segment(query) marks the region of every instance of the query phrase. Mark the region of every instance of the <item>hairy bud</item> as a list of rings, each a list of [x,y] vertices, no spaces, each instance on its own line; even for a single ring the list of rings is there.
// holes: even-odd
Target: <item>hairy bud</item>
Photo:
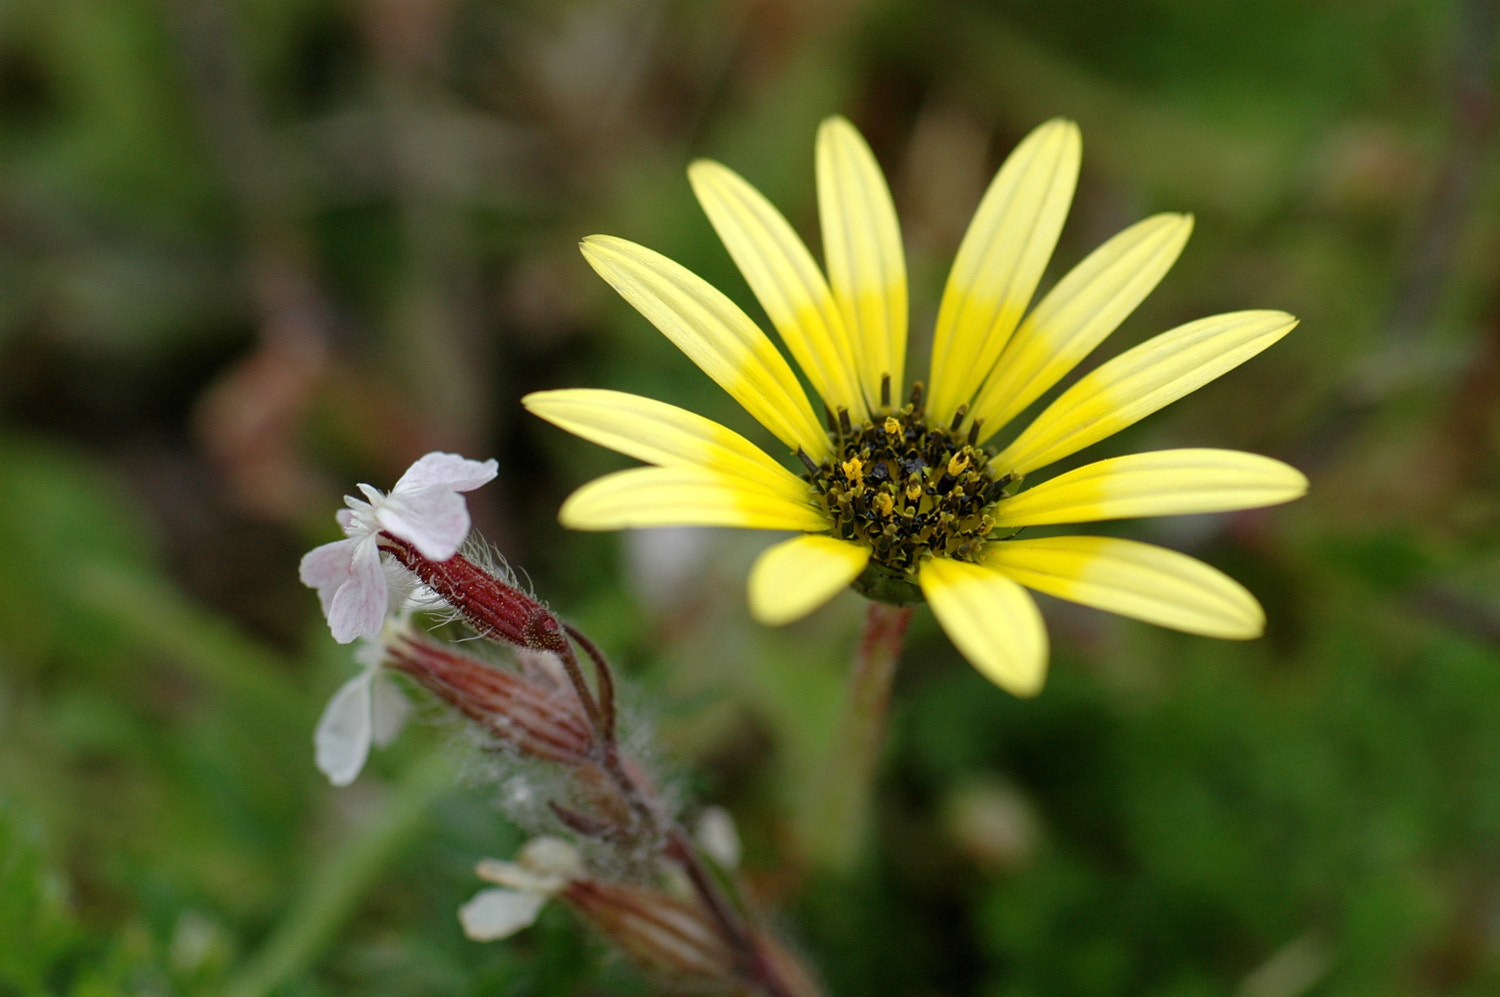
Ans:
[[[531,757],[576,765],[584,764],[594,753],[594,733],[571,686],[546,681],[542,669],[533,662],[528,677],[501,669],[406,630],[390,641],[386,649],[390,666],[399,669],[455,707],[491,735]]]
[[[734,951],[723,937],[711,916],[702,908],[651,889],[581,879],[571,882],[558,895],[642,967],[670,977],[720,981],[732,978],[737,968]]]
[[[381,533],[381,547],[453,607],[475,631],[482,636],[530,649],[562,654],[569,650],[562,624],[545,606],[521,590],[502,581],[459,554],[443,561],[432,561],[424,557],[415,546],[388,533]]]

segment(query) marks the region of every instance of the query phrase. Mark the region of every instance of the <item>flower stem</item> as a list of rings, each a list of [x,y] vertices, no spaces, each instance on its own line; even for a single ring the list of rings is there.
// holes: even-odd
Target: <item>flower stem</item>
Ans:
[[[618,788],[649,837],[662,843],[662,855],[679,866],[686,874],[701,903],[736,958],[736,976],[765,997],[820,997],[817,990],[792,964],[769,948],[767,940],[755,931],[745,913],[734,904],[704,866],[688,833],[671,817],[653,787],[628,768],[620,752],[615,729],[615,689],[609,664],[600,649],[574,626],[564,624],[566,634],[582,647],[594,664],[598,680],[599,742],[599,765]],[[588,686],[583,683],[575,659],[568,673],[582,699],[588,700]]]
[[[849,871],[860,857],[869,820],[877,765],[883,744],[892,685],[913,607],[871,602],[848,686],[848,696],[829,758],[809,813],[806,840],[811,859],[817,864],[840,871]]]

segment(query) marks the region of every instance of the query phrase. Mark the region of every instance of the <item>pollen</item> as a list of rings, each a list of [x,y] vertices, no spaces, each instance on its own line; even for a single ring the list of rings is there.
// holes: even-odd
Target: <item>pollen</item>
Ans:
[[[803,475],[828,511],[833,535],[872,549],[872,563],[897,576],[909,578],[923,559],[933,555],[974,562],[981,554],[993,524],[987,508],[1007,493],[1012,477],[998,475],[990,465],[990,453],[973,445],[959,427],[930,425],[923,410],[921,385],[916,385],[910,403],[895,412],[888,411],[860,425],[839,423],[833,432],[834,456],[820,464],[805,460],[809,472]]]

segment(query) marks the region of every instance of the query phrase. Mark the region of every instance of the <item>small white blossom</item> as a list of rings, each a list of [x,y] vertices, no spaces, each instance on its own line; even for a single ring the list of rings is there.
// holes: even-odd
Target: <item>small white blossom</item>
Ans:
[[[347,538],[316,547],[302,558],[299,574],[303,583],[316,589],[334,637],[340,643],[378,635],[390,608],[391,594],[382,564],[378,536],[383,530],[412,544],[427,560],[442,561],[452,558],[468,534],[471,520],[461,494],[481,486],[497,476],[497,461],[473,461],[454,454],[432,452],[414,462],[387,496],[366,483],[358,485],[366,500],[345,496],[348,508],[336,514]]]
[[[491,941],[505,938],[534,923],[546,901],[584,874],[581,862],[573,846],[558,838],[544,836],[530,840],[521,850],[515,863],[485,858],[477,865],[476,872],[481,878],[497,884],[496,888],[482,890],[459,910],[459,919],[467,936],[474,941]]]
[[[316,764],[334,786],[346,786],[353,782],[365,763],[372,743],[384,747],[396,737],[411,708],[405,694],[381,666],[384,652],[380,643],[366,642],[355,653],[356,660],[365,666],[361,673],[344,684],[334,695],[320,718],[314,737]]]
[[[741,843],[733,817],[727,810],[718,806],[704,807],[694,830],[694,836],[699,847],[716,863],[723,869],[730,870],[738,866],[742,852]]]

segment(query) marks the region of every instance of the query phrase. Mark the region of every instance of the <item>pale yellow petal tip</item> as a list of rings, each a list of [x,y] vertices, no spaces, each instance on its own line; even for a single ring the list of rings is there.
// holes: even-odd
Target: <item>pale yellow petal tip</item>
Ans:
[[[1003,675],[976,662],[974,663],[978,671],[998,687],[1014,696],[1027,699],[1034,698],[1043,691],[1048,669],[1046,659],[1044,655],[1033,670],[1022,673],[1013,670]]]
[[[1266,622],[1264,610],[1256,599],[1246,593],[1246,604],[1235,608],[1242,610],[1243,616],[1235,620],[1223,620],[1222,629],[1207,635],[1222,639],[1247,641],[1260,638],[1264,633]]]
[[[1054,134],[1074,145],[1081,147],[1081,130],[1076,121],[1063,117],[1055,117],[1044,122],[1033,130],[1031,137],[1052,137]]]
[[[759,623],[769,626],[782,626],[799,620],[822,606],[856,579],[869,561],[870,549],[825,535],[803,535],[772,546],[762,553],[752,568],[748,579],[747,594],[751,614]]]
[[[1146,220],[1147,223],[1153,223],[1162,227],[1172,229],[1172,237],[1184,245],[1191,235],[1195,225],[1195,216],[1190,213],[1164,212]]]
[[[1310,489],[1310,482],[1306,475],[1292,466],[1283,464],[1285,497],[1279,500],[1283,502],[1288,502],[1304,497]]]
[[[534,416],[557,425],[561,425],[558,421],[558,413],[560,409],[565,411],[570,401],[574,401],[580,397],[588,397],[595,389],[552,389],[530,392],[520,399],[523,407]]]
[[[1236,316],[1247,322],[1256,321],[1261,321],[1271,327],[1273,335],[1283,335],[1300,323],[1300,319],[1284,311],[1273,309],[1251,309],[1236,313],[1227,313],[1226,317]]]
[[[580,240],[579,247],[586,259],[593,259],[610,253],[626,255],[637,259],[659,257],[659,254],[641,245],[623,237],[607,234],[592,234]]]
[[[983,647],[962,646],[955,639],[955,644],[977,671],[997,687],[1019,698],[1034,698],[1043,690],[1048,670],[1048,651],[1045,640],[1040,647],[1022,648],[1006,647],[1002,641],[995,640]]]
[[[1049,642],[1037,604],[1018,583],[984,566],[941,558],[925,560],[918,574],[919,585],[945,633],[969,662],[992,683],[1018,697],[1033,697],[1041,691],[1046,678]]]
[[[557,516],[559,523],[566,528],[581,531],[598,532],[618,529],[612,522],[603,522],[590,515],[588,510],[580,510],[580,495],[585,489],[580,489],[565,499],[559,508]]]
[[[539,410],[545,408],[552,397],[565,388],[557,391],[538,391],[530,392],[521,397],[520,401],[523,407],[534,414],[540,414]]]
[[[579,247],[581,253],[585,259],[596,271],[600,271],[606,255],[612,252],[617,252],[626,246],[635,245],[619,237],[601,234],[587,236],[580,240]]]
[[[829,140],[835,137],[840,133],[858,138],[862,137],[857,128],[845,117],[841,115],[829,115],[820,124],[817,138],[820,142]]]
[[[700,158],[692,161],[688,166],[686,172],[690,182],[696,189],[698,184],[712,180],[717,176],[728,174],[735,175],[732,170],[715,160],[704,158]]]

